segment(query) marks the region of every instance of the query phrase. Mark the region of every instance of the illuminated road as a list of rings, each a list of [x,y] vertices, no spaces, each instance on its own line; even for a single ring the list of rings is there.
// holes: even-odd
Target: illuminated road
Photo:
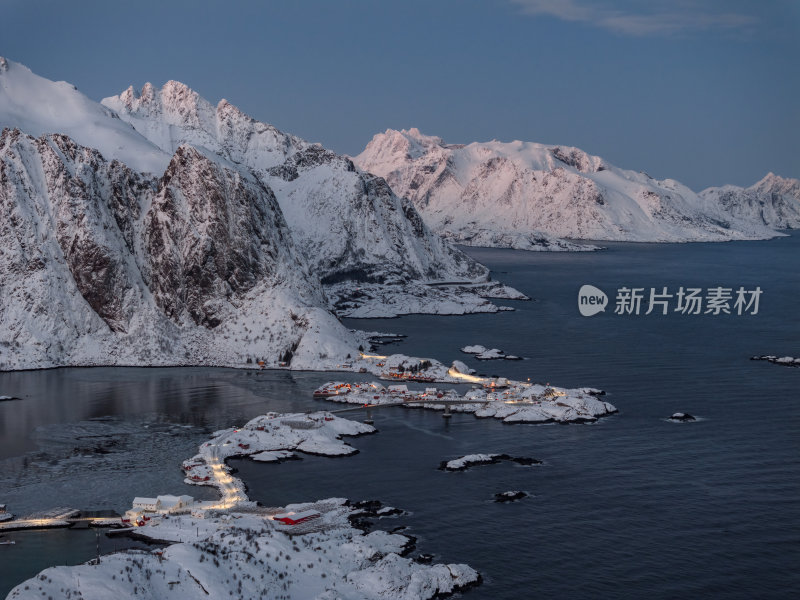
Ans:
[[[208,451],[203,454],[206,460],[207,465],[211,471],[211,480],[207,483],[217,488],[220,492],[222,496],[218,502],[212,505],[208,504],[204,505],[205,509],[228,510],[239,504],[249,500],[244,491],[244,486],[241,480],[233,477],[228,473],[223,461],[219,457],[216,445],[210,445]]]

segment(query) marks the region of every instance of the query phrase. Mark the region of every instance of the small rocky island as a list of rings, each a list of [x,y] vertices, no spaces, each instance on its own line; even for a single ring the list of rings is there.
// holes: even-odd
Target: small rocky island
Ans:
[[[693,415],[687,413],[677,412],[672,415],[669,418],[670,421],[679,422],[693,422],[697,420]]]
[[[506,354],[504,351],[496,348],[489,349],[481,345],[469,345],[461,348],[461,352],[474,355],[477,360],[496,360],[500,359],[511,360],[522,360],[522,358],[518,356]]]
[[[498,503],[503,503],[514,502],[529,496],[529,494],[523,491],[514,490],[494,494],[494,501]]]
[[[470,454],[448,461],[441,461],[439,468],[440,470],[451,471],[463,471],[473,466],[481,465],[496,464],[504,461],[508,461],[527,466],[542,464],[541,460],[528,457],[513,457],[507,454]]]
[[[787,356],[780,357],[773,355],[759,355],[751,357],[751,360],[757,360],[766,361],[771,363],[785,366],[796,367],[800,367],[800,358],[798,358]]]

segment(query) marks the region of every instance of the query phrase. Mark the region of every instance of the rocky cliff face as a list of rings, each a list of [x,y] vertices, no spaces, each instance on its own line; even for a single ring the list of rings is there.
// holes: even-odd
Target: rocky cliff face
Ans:
[[[6,128],[0,136],[0,319],[0,369],[69,364],[219,364],[240,366],[258,358],[275,365],[288,351],[301,353],[310,364],[321,353],[351,352],[357,344],[333,317],[320,308],[325,302],[319,286],[296,247],[272,192],[250,175],[190,147],[179,147],[160,179],[136,173],[118,161],[107,162],[98,151],[78,145],[68,136],[53,134],[37,138]]]
[[[454,145],[412,129],[378,133],[354,161],[360,168],[384,177],[397,193],[411,199],[433,231],[468,244],[525,247],[553,245],[552,237],[563,238],[631,241],[719,241],[735,239],[760,239],[774,236],[773,223],[753,219],[745,212],[739,212],[729,203],[719,202],[713,194],[698,194],[674,180],[656,180],[643,173],[622,170],[576,148],[520,142],[495,142]]]
[[[142,221],[142,241],[146,261],[144,275],[156,302],[167,316],[178,322],[188,319],[195,324],[216,327],[227,303],[252,289],[260,282],[268,281],[277,284],[280,278],[290,278],[289,283],[298,290],[305,290],[309,302],[321,302],[321,296],[310,297],[315,286],[303,282],[314,281],[294,255],[294,245],[273,193],[248,175],[224,167],[191,146],[180,146],[159,181],[157,190]]]
[[[273,190],[298,247],[303,251],[313,271],[326,283],[346,280],[389,284],[423,280],[482,280],[488,275],[486,269],[445,243],[426,227],[413,205],[398,198],[380,178],[362,172],[348,159],[249,117],[224,99],[214,106],[182,83],[171,81],[159,89],[147,83],[138,93],[131,87],[118,96],[106,98],[102,102],[164,152],[174,152],[182,143],[202,147],[228,160],[247,167],[265,185]]]

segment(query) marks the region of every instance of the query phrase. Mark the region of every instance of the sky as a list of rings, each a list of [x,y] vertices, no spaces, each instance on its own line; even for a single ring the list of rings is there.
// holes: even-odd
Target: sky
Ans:
[[[253,117],[342,153],[357,155],[378,131],[414,127],[451,143],[521,140],[576,146],[624,168],[645,171],[655,178],[674,178],[697,190],[721,184],[751,185],[769,171],[800,179],[800,3],[795,0],[301,0],[286,2],[147,0],[82,1],[0,0],[0,55],[22,63],[44,78],[69,81],[96,101],[149,81],[158,86],[171,79],[180,80],[214,103],[224,97]]]

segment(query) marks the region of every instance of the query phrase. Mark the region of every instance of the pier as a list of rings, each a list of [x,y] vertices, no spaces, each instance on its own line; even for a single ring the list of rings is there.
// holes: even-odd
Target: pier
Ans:
[[[58,507],[49,510],[41,511],[16,519],[11,519],[0,523],[0,533],[4,532],[39,529],[86,527],[104,527],[119,524],[119,517],[99,516],[84,516],[80,510],[69,508]]]

